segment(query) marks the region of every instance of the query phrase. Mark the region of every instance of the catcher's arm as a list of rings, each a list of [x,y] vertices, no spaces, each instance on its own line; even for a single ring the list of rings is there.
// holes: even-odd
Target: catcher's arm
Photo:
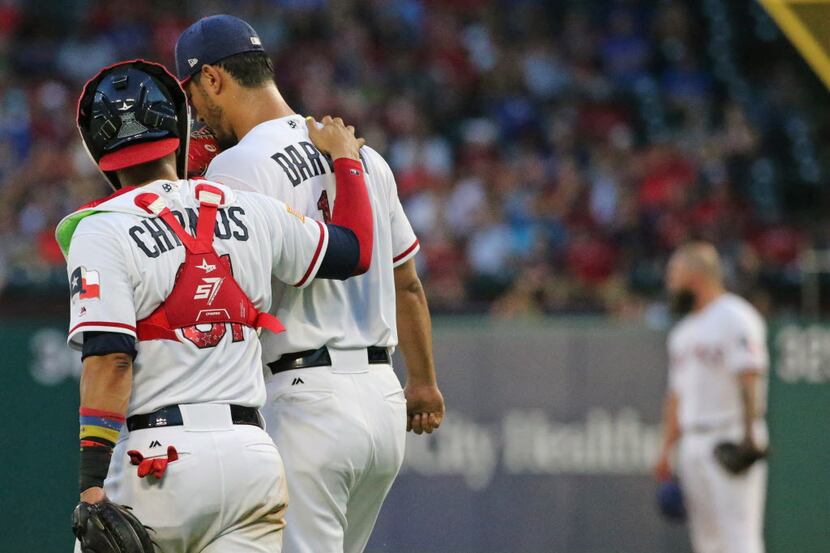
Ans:
[[[72,528],[83,553],[153,553],[155,549],[148,530],[127,507],[110,502],[104,493],[103,484],[107,474],[112,451],[123,423],[131,392],[135,340],[126,334],[93,332],[84,334],[83,353],[84,357],[80,388],[81,396],[81,457],[79,482],[81,499],[72,516]]]
[[[79,482],[81,501],[93,504],[104,500],[103,482],[106,477],[112,452],[123,422],[131,392],[132,380],[133,354],[125,352],[135,345],[131,337],[112,333],[94,333],[84,338],[84,356],[80,387],[80,467]]]

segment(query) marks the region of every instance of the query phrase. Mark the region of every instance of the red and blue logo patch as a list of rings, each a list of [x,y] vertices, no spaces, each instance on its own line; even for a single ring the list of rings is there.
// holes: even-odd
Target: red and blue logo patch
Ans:
[[[79,299],[95,299],[100,298],[100,283],[98,271],[87,270],[81,266],[76,269],[72,274],[70,278],[70,294],[72,300],[77,295]]]

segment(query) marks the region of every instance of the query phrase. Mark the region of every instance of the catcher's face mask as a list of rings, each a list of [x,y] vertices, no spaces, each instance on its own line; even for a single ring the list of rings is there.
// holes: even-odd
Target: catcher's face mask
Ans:
[[[84,144],[89,154],[114,189],[122,187],[115,171],[156,160],[176,151],[177,175],[186,179],[186,170],[190,123],[189,108],[185,94],[178,82],[162,65],[142,60],[134,60],[116,64],[103,69],[85,85],[78,103],[77,124]]]

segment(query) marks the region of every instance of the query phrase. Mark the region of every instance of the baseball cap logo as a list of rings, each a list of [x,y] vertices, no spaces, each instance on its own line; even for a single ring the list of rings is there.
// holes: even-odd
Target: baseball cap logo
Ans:
[[[190,58],[187,60],[189,65],[191,68],[195,66],[198,62],[198,59],[196,58]]]
[[[260,38],[256,36],[251,36],[250,39],[251,44],[258,46],[261,46],[261,42]]]

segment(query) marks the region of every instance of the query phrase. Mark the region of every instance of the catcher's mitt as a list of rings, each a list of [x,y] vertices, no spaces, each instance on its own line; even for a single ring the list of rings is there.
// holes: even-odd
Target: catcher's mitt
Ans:
[[[730,473],[736,475],[742,474],[746,471],[756,462],[767,456],[767,451],[759,449],[751,445],[742,443],[726,442],[721,442],[715,447],[714,452],[715,458],[724,469]]]
[[[73,531],[81,545],[82,553],[154,553],[155,549],[146,527],[130,512],[129,508],[107,501],[103,501],[96,504],[80,503],[75,509],[72,516],[72,525]]]
[[[196,178],[204,175],[210,163],[220,150],[214,134],[208,127],[197,121],[193,121],[192,126],[188,151],[187,172],[188,178]]]

